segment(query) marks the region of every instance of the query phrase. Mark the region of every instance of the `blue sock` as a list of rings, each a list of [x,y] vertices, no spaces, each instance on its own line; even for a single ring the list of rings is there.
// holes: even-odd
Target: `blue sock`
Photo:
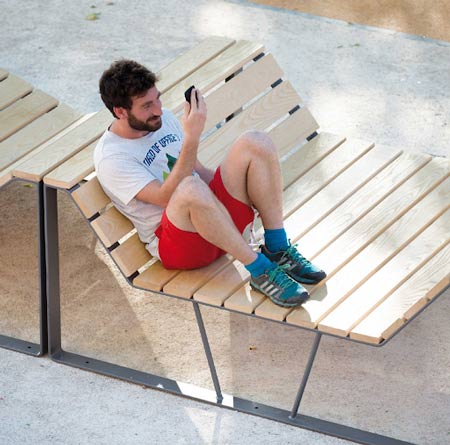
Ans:
[[[286,233],[284,227],[279,229],[266,229],[264,234],[265,244],[266,248],[271,252],[277,252],[282,250],[286,250],[289,246],[289,244]]]
[[[264,254],[258,253],[257,252],[257,257],[255,261],[245,266],[245,267],[251,275],[251,276],[256,277],[264,273],[272,264],[272,263]]]

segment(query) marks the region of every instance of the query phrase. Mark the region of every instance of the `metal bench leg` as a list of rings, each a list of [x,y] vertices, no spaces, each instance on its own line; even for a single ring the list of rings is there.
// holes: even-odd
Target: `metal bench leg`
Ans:
[[[293,422],[297,422],[297,425],[314,431],[364,444],[371,445],[413,445],[408,442],[358,429],[316,418],[311,417],[298,413],[300,405],[314,362],[319,346],[322,335],[319,331],[315,336],[314,340],[302,379],[289,418]]]
[[[222,402],[223,398],[217,374],[215,367],[214,362],[209,344],[200,309],[198,303],[194,302],[193,304],[196,317],[202,340],[210,371],[217,397],[217,401],[218,403]]]
[[[44,186],[42,181],[36,184],[38,207],[37,211],[38,229],[38,260],[39,282],[39,321],[40,343],[38,344],[4,335],[0,335],[0,347],[28,354],[34,356],[41,356],[47,353],[48,346],[47,329],[47,309],[46,286],[45,244],[44,225],[44,207],[43,192]]]
[[[39,242],[39,248],[38,252],[39,258],[39,276],[40,282],[39,286],[40,292],[40,342],[41,346],[40,355],[47,353],[48,349],[48,336],[47,313],[46,273],[45,246],[46,245],[45,238],[45,222],[44,193],[44,185],[42,181],[38,185],[38,220]]]
[[[46,278],[47,294],[48,328],[49,354],[52,356],[61,351],[61,333],[60,310],[60,295],[59,272],[58,218],[57,199],[57,190],[46,186],[44,188],[45,225],[46,253],[46,262],[47,274]]]
[[[313,364],[319,345],[321,338],[322,334],[318,333],[315,338],[314,341],[303,377],[292,409],[290,417],[294,419],[297,415],[299,408],[306,386]]]

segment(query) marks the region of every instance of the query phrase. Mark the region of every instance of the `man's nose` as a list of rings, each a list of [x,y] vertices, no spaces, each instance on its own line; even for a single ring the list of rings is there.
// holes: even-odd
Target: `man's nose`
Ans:
[[[162,114],[162,104],[160,103],[154,105],[152,111],[153,115],[157,116],[161,116]]]

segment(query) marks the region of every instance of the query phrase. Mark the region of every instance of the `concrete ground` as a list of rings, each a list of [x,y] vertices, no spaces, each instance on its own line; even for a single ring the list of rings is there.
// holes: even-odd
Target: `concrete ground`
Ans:
[[[324,130],[448,158],[450,154],[450,44],[239,1],[223,1],[157,2],[147,0],[14,2],[0,0],[2,35],[0,65],[83,113],[99,110],[98,77],[111,61],[121,57],[134,58],[156,70],[210,34],[261,41],[274,55]],[[39,359],[0,349],[0,444],[169,443],[262,444],[266,443],[339,444],[347,442],[272,422],[175,397],[53,363],[46,357]],[[389,344],[379,349],[324,337],[302,405],[304,413],[422,444],[450,444],[450,328],[447,315],[450,309],[449,290]],[[129,288],[67,198],[63,194],[60,198],[62,305],[64,348],[204,387],[212,388],[191,305]],[[308,332],[205,308],[204,317],[224,392],[289,410],[313,339]],[[37,342],[35,191],[17,182],[0,192],[1,220],[0,332]],[[98,20],[85,19],[96,12]]]

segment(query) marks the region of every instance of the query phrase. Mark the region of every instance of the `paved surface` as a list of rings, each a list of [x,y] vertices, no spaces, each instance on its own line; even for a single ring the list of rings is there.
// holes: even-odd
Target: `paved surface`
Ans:
[[[164,444],[192,444],[215,443],[232,444],[236,443],[249,444],[269,443],[330,445],[351,443],[278,423],[191,401],[119,381],[56,364],[46,359],[40,360],[13,352],[0,350],[0,421],[1,429],[0,444]]]
[[[97,92],[98,77],[111,61],[123,57],[134,58],[157,70],[178,55],[210,34],[262,41],[276,58],[324,130],[436,155],[449,157],[450,139],[450,44],[237,1],[218,1],[162,2],[135,0],[65,2],[61,0],[16,3],[0,0],[2,31],[0,65],[84,113],[96,111],[101,107]],[[0,349],[0,444],[162,443],[273,444],[342,444],[339,440],[141,388],[137,386],[55,364],[47,358],[38,359]],[[450,444],[450,329],[446,315],[450,309],[449,291],[390,344],[377,350],[328,338],[324,339],[304,400],[304,412],[422,444]],[[312,338],[298,330],[286,329],[281,332],[275,325],[206,311],[205,319],[213,346],[220,343],[222,357],[216,357],[227,387],[238,395],[287,408],[290,403]],[[170,378],[210,385],[201,360],[202,349],[188,335],[199,335],[192,315],[186,316],[186,304],[157,298],[146,303],[151,316],[149,337],[162,331],[162,337],[150,344],[158,365]],[[96,284],[77,294],[90,295],[92,289],[103,289],[89,309],[98,307],[100,319],[106,302],[115,301],[113,291],[128,292],[120,279],[116,280],[101,262],[103,269],[96,268]],[[75,326],[70,342],[86,341],[86,354],[98,343],[87,327]],[[162,348],[172,332],[167,330],[168,314],[174,314],[174,322],[190,333]],[[74,286],[85,279],[81,274],[87,264],[75,265],[75,256],[88,261],[72,247]],[[119,351],[120,338],[108,339],[116,356],[126,361],[128,350]],[[126,301],[131,309],[141,296],[130,292]],[[122,308],[114,320],[118,331],[123,324]],[[75,228],[78,222],[69,211],[65,216]],[[96,21],[85,20],[88,14],[101,13]],[[88,304],[75,300],[72,310]],[[257,344],[257,351],[248,352],[251,344]],[[93,258],[93,246],[86,257]]]

